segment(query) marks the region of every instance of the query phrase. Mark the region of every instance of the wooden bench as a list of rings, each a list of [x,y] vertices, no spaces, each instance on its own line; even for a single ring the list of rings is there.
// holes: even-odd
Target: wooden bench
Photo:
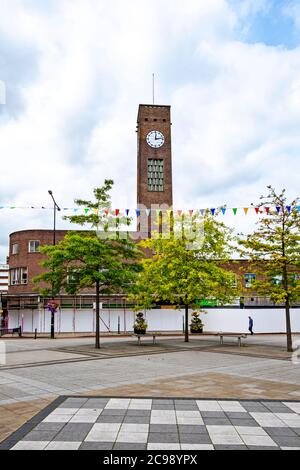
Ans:
[[[141,345],[141,338],[150,337],[154,338],[153,339],[153,344],[156,344],[156,337],[160,334],[156,332],[152,332],[154,333],[137,334],[136,333],[131,336],[136,337],[137,337],[138,341],[138,345]]]
[[[0,328],[0,336],[3,336],[8,334],[12,334],[12,337],[14,333],[17,333],[20,338],[22,336],[22,332],[21,327],[22,326],[15,328]]]
[[[246,339],[247,338],[247,334],[242,334],[244,333],[239,334],[235,333],[224,333],[220,332],[215,335],[220,337],[220,344],[223,344],[224,342],[224,337],[230,337],[237,338],[238,342],[238,346],[241,347],[242,339]]]

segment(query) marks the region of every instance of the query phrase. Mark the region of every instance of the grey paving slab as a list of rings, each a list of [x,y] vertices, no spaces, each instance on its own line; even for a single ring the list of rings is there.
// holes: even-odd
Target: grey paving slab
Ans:
[[[151,443],[178,443],[179,441],[178,433],[174,433],[160,432],[162,433],[154,432],[155,433],[151,432],[148,434],[148,442]]]
[[[180,405],[182,404],[175,404],[175,409],[178,410],[198,410],[198,406],[195,404],[189,404],[184,403],[184,404]]]
[[[208,434],[190,433],[185,433],[187,434],[180,433],[180,442],[182,443],[195,444],[210,444],[212,443],[209,435]]]
[[[178,426],[175,424],[150,424],[150,428],[149,429],[151,433],[168,433],[170,434],[175,433],[175,435],[178,431]]]
[[[178,428],[180,434],[203,434],[207,433],[206,426],[202,425],[179,425]]]
[[[55,430],[42,430],[44,431],[38,430],[34,430],[30,432],[23,438],[23,441],[49,441],[54,440],[59,431]]]
[[[122,443],[118,442],[114,444],[113,450],[146,450],[147,448],[147,444],[139,443]]]
[[[231,419],[230,422],[233,426],[246,426],[255,427],[257,426],[257,422],[253,419],[252,420],[250,416],[249,418],[239,419]]]
[[[93,424],[85,423],[67,423],[60,432],[56,434],[53,440],[58,441],[83,441],[92,428]]]
[[[215,450],[220,450],[224,451],[229,450],[229,451],[238,450],[248,450],[247,446],[243,445],[219,445],[215,444],[214,446]]]
[[[279,446],[282,447],[300,447],[300,439],[298,436],[294,437],[290,436],[272,436],[273,441]]]
[[[140,416],[150,417],[151,413],[151,411],[149,410],[138,410],[128,409],[126,416]]]
[[[288,428],[272,427],[265,427],[263,428],[272,438],[280,436],[293,437],[297,437],[298,434],[295,431],[295,429]]]
[[[207,425],[229,425],[231,424],[229,419],[227,418],[203,418],[204,424]]]
[[[122,422],[127,423],[131,423],[144,424],[149,423],[149,417],[145,416],[139,416],[135,415],[133,416],[125,416],[124,421]]]
[[[176,409],[174,408],[174,404],[165,404],[167,405],[162,404],[158,404],[154,403],[152,406],[152,409],[155,410],[172,410]]]
[[[79,450],[97,450],[95,451],[104,450],[112,450],[113,448],[113,442],[83,442],[80,447]]]
[[[39,424],[32,430],[37,431],[56,431],[57,434],[65,425],[64,423],[43,422]]]
[[[99,423],[118,423],[123,422],[124,418],[124,416],[122,415],[103,415],[105,416],[100,415],[97,419],[96,422]]]
[[[225,412],[221,411],[201,411],[201,416],[204,418],[226,418]]]
[[[175,409],[176,405],[180,407],[180,399],[173,400],[167,399],[166,408],[157,410],[131,410],[130,406],[154,406],[155,402],[148,399],[94,398],[88,403],[96,408],[84,407],[87,403],[85,396],[78,400],[62,397],[43,410],[0,445],[0,449],[17,449],[28,450],[39,449],[56,450],[60,449],[76,450],[153,450],[224,449],[229,450],[242,449],[265,450],[300,449],[300,429],[292,426],[300,416],[294,411],[298,402],[293,402],[290,408],[292,412],[283,413],[282,402],[271,402],[267,412],[257,411],[230,411],[244,409],[246,405],[251,408],[256,404],[264,408],[263,402],[246,403],[237,400],[197,401],[197,405],[206,411],[186,409]],[[97,423],[69,422],[69,417],[81,413],[85,416],[97,413]],[[222,417],[203,417],[203,424],[200,416],[210,412],[217,413],[217,404],[226,411],[221,416],[228,415],[229,419]],[[99,406],[105,402],[107,405],[102,414],[98,416]],[[182,406],[188,407],[190,401],[186,399],[182,401]],[[195,406],[196,400],[190,400],[191,407]],[[163,407],[163,399],[159,399],[159,405]],[[158,422],[152,423],[153,416],[157,418]],[[173,410],[169,409],[170,405],[174,406]],[[120,407],[115,409],[109,406]],[[256,419],[251,417],[252,412]],[[282,421],[278,416],[287,421]],[[199,419],[198,423],[192,422]]]

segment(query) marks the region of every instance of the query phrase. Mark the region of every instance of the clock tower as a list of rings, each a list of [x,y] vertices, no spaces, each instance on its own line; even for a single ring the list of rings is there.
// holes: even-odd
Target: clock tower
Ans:
[[[139,105],[137,125],[137,205],[141,210],[148,209],[156,210],[162,205],[166,208],[171,208],[173,203],[172,184],[171,134],[170,106],[162,105]]]

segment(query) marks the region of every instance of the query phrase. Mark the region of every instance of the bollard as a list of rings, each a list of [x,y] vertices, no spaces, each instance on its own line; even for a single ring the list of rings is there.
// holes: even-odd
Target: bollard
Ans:
[[[120,334],[120,316],[118,316],[118,334]]]
[[[37,328],[35,328],[35,332],[34,339],[37,339]]]
[[[185,333],[185,319],[183,315],[182,319],[183,327],[183,333]]]
[[[22,328],[23,327],[19,326],[18,333],[19,337],[23,336],[22,335]]]

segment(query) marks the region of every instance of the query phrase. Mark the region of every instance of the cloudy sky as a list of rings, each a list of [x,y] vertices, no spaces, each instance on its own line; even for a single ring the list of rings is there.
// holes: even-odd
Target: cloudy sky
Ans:
[[[298,196],[300,140],[300,0],[151,0],[0,0],[0,79],[6,86],[6,104],[0,104],[0,205],[29,205],[50,206],[48,189],[52,189],[61,207],[73,206],[74,197],[89,197],[93,188],[101,185],[105,177],[114,179],[113,207],[136,207],[136,136],[135,129],[138,104],[152,102],[151,80],[153,71],[156,76],[156,103],[172,105],[174,206],[178,208],[212,207],[226,203],[231,207],[246,206],[258,199],[269,183],[280,189],[286,187],[290,198]],[[9,232],[27,228],[52,228],[51,211],[1,210],[0,214],[0,261],[6,260]],[[234,217],[227,216],[227,223],[250,229],[255,216],[247,215],[247,224],[242,215]],[[59,219],[58,228],[64,228],[67,224]]]

